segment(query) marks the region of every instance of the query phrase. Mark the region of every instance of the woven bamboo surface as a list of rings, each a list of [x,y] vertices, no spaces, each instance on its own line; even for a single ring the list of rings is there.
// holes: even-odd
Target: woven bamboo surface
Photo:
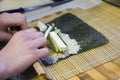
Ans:
[[[45,66],[40,63],[40,64],[45,72],[47,78],[55,80],[63,80],[67,79],[72,80],[94,80],[118,80],[120,77],[120,8],[119,8],[103,2],[103,3],[100,4],[94,7],[87,10],[83,10],[79,8],[63,10],[47,16],[41,18],[31,22],[29,25],[31,26],[35,26],[38,20],[40,20],[45,23],[50,21],[54,19],[54,18],[66,13],[71,13],[75,15],[79,18],[81,19],[103,34],[109,41],[109,43],[93,49],[86,51],[81,54],[75,55],[68,58],[64,60],[62,60],[53,65],[49,66]],[[35,77],[37,78],[33,78],[33,80],[39,80],[39,77]],[[40,70],[39,69],[39,67],[36,67],[36,70]],[[39,71],[37,71],[39,73],[40,75]]]

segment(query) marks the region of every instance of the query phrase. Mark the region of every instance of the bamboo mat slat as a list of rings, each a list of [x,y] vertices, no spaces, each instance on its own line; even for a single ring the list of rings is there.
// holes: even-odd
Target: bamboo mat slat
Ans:
[[[61,11],[55,13],[38,19],[33,21],[28,24],[31,26],[36,26],[37,21],[39,21],[39,20],[45,23],[46,23],[61,15],[68,13],[71,13],[75,15],[79,18],[81,19],[100,32],[109,40],[109,43],[105,45],[89,50],[77,55],[74,55],[64,60],[62,60],[53,65],[49,66],[44,66],[44,65],[40,63],[46,73],[46,75],[49,79],[58,80],[66,80],[64,79],[73,80],[78,79],[82,80],[86,79],[87,80],[116,80],[120,78],[120,39],[120,8],[113,6],[104,2],[94,7],[87,10],[83,10],[78,8],[72,9],[68,9]],[[107,61],[107,64],[103,64],[106,63]],[[108,62],[111,61],[113,62]],[[113,67],[110,67],[111,66]],[[78,76],[75,76],[76,75]]]

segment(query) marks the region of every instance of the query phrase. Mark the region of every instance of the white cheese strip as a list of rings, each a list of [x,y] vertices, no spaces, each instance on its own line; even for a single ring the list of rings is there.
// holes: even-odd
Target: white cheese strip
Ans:
[[[67,49],[67,47],[64,43],[56,33],[57,32],[52,31],[54,32],[50,32],[50,36],[56,44],[58,48],[59,51],[61,52],[65,52]]]
[[[43,23],[40,21],[38,21],[37,26],[38,27],[40,31],[45,32],[47,30],[47,26]]]

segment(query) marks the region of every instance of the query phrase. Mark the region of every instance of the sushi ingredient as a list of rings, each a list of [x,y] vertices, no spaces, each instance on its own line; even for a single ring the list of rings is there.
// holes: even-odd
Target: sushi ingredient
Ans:
[[[38,21],[37,26],[38,27],[40,31],[45,32],[47,30],[47,26],[43,23],[40,21]]]
[[[56,52],[60,51],[58,52],[63,52],[67,51],[67,47],[64,43],[56,33],[57,32],[54,31],[50,32],[51,41],[52,40],[53,40],[53,44],[56,45],[56,46],[58,50],[56,50]]]

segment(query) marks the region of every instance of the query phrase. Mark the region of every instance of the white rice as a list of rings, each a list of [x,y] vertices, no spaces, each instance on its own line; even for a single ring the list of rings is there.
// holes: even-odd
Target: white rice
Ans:
[[[55,63],[60,59],[65,58],[72,54],[78,54],[78,51],[82,49],[78,43],[75,39],[71,39],[68,34],[63,34],[65,33],[58,32],[58,33],[61,37],[62,39],[68,47],[68,50],[66,52],[62,53],[57,53],[57,55],[53,57],[52,56],[53,62],[54,63]]]

